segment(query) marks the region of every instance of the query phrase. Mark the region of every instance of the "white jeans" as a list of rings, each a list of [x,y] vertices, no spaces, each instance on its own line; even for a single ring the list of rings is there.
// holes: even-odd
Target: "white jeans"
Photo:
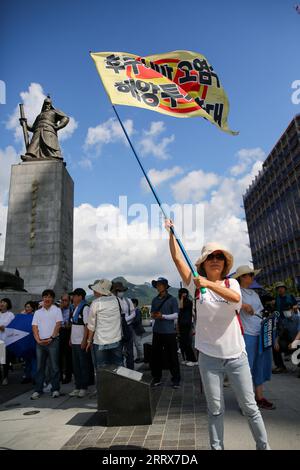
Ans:
[[[256,443],[256,450],[270,450],[267,438],[267,434],[261,414],[256,402],[253,390],[251,371],[249,366],[247,354],[243,353],[238,358],[225,360],[224,359],[212,357],[200,352],[199,355],[199,367],[208,408],[209,426],[210,445],[213,450],[224,450],[224,413],[225,409],[224,402],[223,387],[224,375],[227,375],[240,407],[246,416],[253,436]]]

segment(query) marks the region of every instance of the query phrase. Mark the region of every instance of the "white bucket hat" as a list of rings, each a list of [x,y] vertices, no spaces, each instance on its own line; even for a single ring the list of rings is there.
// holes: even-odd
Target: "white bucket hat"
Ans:
[[[113,294],[111,292],[110,290],[112,286],[112,282],[106,279],[101,279],[93,285],[91,285],[89,286],[91,290],[92,290],[103,295],[109,296]]]
[[[225,277],[230,271],[233,265],[233,260],[234,262],[233,256],[225,247],[220,244],[215,242],[211,242],[204,245],[201,252],[201,256],[199,257],[195,263],[195,265],[198,269],[203,262],[207,259],[208,255],[216,251],[222,251],[226,259],[226,268],[223,273]]]
[[[243,275],[253,273],[255,277],[261,270],[262,269],[256,269],[251,268],[247,265],[243,265],[238,267],[236,272],[232,277],[232,278],[237,279]]]

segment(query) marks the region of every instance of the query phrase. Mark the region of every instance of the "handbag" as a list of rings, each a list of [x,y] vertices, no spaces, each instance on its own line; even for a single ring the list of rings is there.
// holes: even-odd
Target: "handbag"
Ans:
[[[127,323],[125,316],[122,312],[121,306],[118,297],[116,297],[116,298],[118,302],[121,320],[122,339],[122,342],[125,343],[129,341],[132,337],[132,332],[128,324]]]

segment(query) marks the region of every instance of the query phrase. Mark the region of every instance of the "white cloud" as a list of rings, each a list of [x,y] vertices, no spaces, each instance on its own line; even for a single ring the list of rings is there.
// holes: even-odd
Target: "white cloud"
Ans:
[[[219,183],[220,177],[214,173],[206,173],[201,170],[193,171],[189,173],[179,181],[176,183],[171,185],[171,187],[175,201],[184,203],[190,201],[195,202],[199,202],[206,196],[208,191]]]
[[[19,94],[24,105],[24,112],[26,117],[29,124],[32,125],[36,117],[40,114],[43,102],[46,96],[41,85],[37,83],[31,83],[27,91],[23,91]],[[9,119],[6,125],[7,129],[13,130],[16,142],[23,142],[23,132],[19,122],[20,114],[19,105],[17,105]],[[78,126],[77,121],[72,117],[70,117],[70,120],[67,126],[58,133],[59,137],[59,140],[63,141],[71,137],[74,132]],[[54,105],[55,108],[55,102]]]
[[[243,202],[243,195],[251,182],[262,167],[262,161],[255,161],[246,174],[241,178],[223,178],[218,188],[212,194],[210,199],[205,202],[205,241],[214,240],[221,242],[227,246],[234,255],[235,261],[234,267],[244,264],[249,264],[251,258],[251,252],[249,246],[249,239],[247,229],[247,224],[244,219],[245,215],[242,208]]]
[[[152,136],[157,136],[159,135],[166,130],[165,128],[165,124],[161,121],[152,121],[150,125],[150,129],[145,131],[144,132],[145,135]]]
[[[91,161],[101,154],[102,149],[104,145],[123,142],[128,146],[128,143],[123,131],[118,121],[114,118],[111,118],[95,127],[88,128],[84,146],[85,153],[88,154],[88,160]],[[142,156],[151,155],[163,160],[170,158],[168,151],[169,144],[175,140],[174,135],[161,138],[161,134],[166,130],[163,122],[159,121],[155,121],[150,124],[150,129],[142,131],[142,137],[137,140],[136,147]],[[135,132],[133,120],[129,119],[124,121],[124,126],[130,138]],[[80,163],[81,166],[90,167],[86,166],[85,157]],[[93,154],[90,153],[92,149]]]
[[[96,150],[98,156],[101,152],[102,146],[106,144],[114,143],[122,141],[128,145],[126,138],[122,129],[118,121],[114,118],[110,118],[105,122],[95,127],[90,127],[88,130],[84,147],[86,151],[93,146]],[[133,134],[134,130],[133,125],[133,121],[130,119],[124,121],[124,126],[129,136]]]
[[[260,148],[254,148],[252,149],[241,149],[241,150],[237,152],[236,156],[238,157],[238,163],[230,169],[230,173],[234,176],[237,176],[242,174],[249,170],[249,168],[253,163],[257,161],[261,161],[265,160],[266,156],[265,152]]]
[[[183,169],[178,166],[176,166],[170,169],[165,169],[160,171],[155,169],[150,169],[147,173],[148,176],[152,184],[156,187],[160,186],[163,183],[173,178],[178,175],[183,173]],[[150,190],[149,186],[144,176],[141,180],[141,185],[144,191],[149,192]]]
[[[168,147],[175,139],[174,135],[160,139],[160,135],[166,130],[163,122],[159,121],[155,121],[151,123],[149,130],[143,130],[143,136],[139,142],[138,147],[142,155],[152,155],[161,160],[165,160],[170,158],[168,151]]]
[[[83,204],[75,208],[74,215],[74,286],[81,286],[85,287],[93,280],[100,277],[111,279],[119,275],[123,276],[130,281],[143,283],[152,279],[159,275],[166,276],[171,276],[172,280],[178,285],[179,279],[174,270],[168,251],[168,240],[145,239],[136,235],[139,231],[145,234],[148,230],[146,221],[142,222],[134,221],[128,224],[120,213],[119,208],[112,205],[105,205],[94,207],[88,204]],[[120,219],[122,226],[121,234],[127,232],[129,238],[114,238],[104,239],[99,236],[99,226],[104,227],[107,223],[114,229]]]
[[[71,115],[69,122],[66,127],[58,131],[59,140],[62,141],[69,139],[77,128],[78,128],[78,123]]]

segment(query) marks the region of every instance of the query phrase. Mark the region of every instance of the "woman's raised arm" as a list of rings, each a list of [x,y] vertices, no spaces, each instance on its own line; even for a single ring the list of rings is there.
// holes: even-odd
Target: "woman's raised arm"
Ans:
[[[165,226],[168,231],[170,235],[169,242],[170,252],[173,260],[179,273],[181,278],[185,285],[189,285],[191,280],[191,272],[188,266],[184,260],[175,237],[173,233],[171,232],[170,227],[173,227],[173,222],[169,219],[165,219]]]

